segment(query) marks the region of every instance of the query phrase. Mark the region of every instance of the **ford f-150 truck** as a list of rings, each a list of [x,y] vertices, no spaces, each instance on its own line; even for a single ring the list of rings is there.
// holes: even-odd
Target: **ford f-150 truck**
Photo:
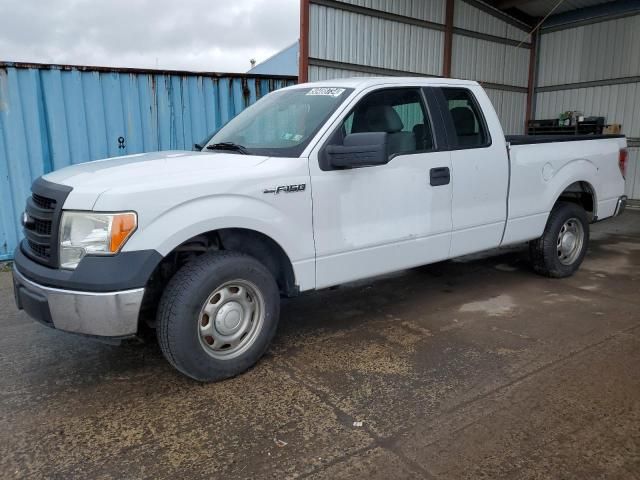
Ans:
[[[627,154],[625,136],[541,137],[505,136],[486,92],[474,81],[422,78],[357,78],[296,85],[269,94],[238,115],[191,152],[171,151],[133,155],[79,164],[56,171],[35,180],[23,217],[24,239],[16,251],[13,273],[17,306],[45,325],[68,332],[118,340],[134,336],[149,327],[154,328],[164,355],[175,368],[198,381],[212,381],[236,375],[253,365],[267,349],[278,324],[280,298],[502,246],[528,242],[533,270],[550,277],[566,277],[576,272],[587,251],[590,223],[618,215],[625,208],[624,179]]]

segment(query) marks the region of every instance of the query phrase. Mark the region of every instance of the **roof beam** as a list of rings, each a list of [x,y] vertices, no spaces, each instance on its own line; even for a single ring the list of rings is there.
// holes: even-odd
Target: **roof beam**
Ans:
[[[517,7],[521,6],[536,0],[483,0],[479,2],[476,0],[462,0],[472,4],[475,2],[475,6],[482,5],[483,3],[493,8],[518,20],[528,26],[532,26],[537,23],[537,19],[527,14]],[[507,5],[507,2],[515,3],[518,5]]]
[[[465,2],[485,12],[511,24],[524,31],[528,31],[532,25],[535,25],[535,19],[516,8],[509,8],[505,10],[502,10],[497,7],[496,3],[503,0],[462,0]]]
[[[492,3],[497,8],[501,10],[505,10],[511,8],[518,7],[532,2],[535,0],[498,0]]]

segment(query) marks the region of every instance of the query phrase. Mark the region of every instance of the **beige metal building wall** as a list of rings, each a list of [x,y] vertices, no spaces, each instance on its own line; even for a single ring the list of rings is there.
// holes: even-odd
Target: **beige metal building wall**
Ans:
[[[493,101],[506,133],[523,133],[527,108],[531,43],[524,24],[476,0],[309,0],[302,3],[301,48],[301,80],[317,80],[358,76],[395,75],[449,76],[480,81]],[[447,34],[450,42],[447,46]]]
[[[596,20],[542,30],[540,37],[540,50],[536,93],[535,118],[556,118],[563,111],[578,110],[587,115],[605,116],[608,123],[621,123],[630,145],[630,164],[628,169],[626,190],[629,197],[640,200],[640,13],[622,18]]]
[[[372,0],[352,0],[330,1],[310,0],[309,7],[308,77],[310,81],[342,76],[338,71],[342,70],[353,76],[358,72],[362,75],[395,75],[407,72],[420,75],[441,75],[444,35],[442,27],[444,20],[444,0],[398,0],[394,1]]]
[[[491,8],[480,3],[461,0],[455,0],[454,9],[454,27],[452,57],[452,77],[477,80],[483,84],[497,111],[506,134],[524,133],[524,129],[526,117],[531,39],[521,23],[507,17],[498,18],[491,13]],[[475,32],[477,36],[470,36],[468,32]]]

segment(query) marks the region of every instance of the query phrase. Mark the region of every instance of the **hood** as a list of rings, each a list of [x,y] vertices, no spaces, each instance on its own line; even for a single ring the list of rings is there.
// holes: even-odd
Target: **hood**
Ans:
[[[217,152],[165,151],[132,155],[88,162],[67,167],[44,176],[44,180],[69,186],[73,188],[64,208],[91,209],[100,195],[112,189],[129,190],[144,190],[152,186],[156,187],[166,183],[180,183],[199,182],[227,177],[231,178],[242,174],[242,172],[265,161],[269,157]]]

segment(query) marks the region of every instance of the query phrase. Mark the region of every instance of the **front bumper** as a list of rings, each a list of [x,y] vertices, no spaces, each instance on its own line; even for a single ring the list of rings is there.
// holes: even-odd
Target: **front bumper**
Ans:
[[[37,321],[51,327],[73,333],[95,336],[121,338],[136,335],[138,328],[138,319],[145,288],[139,288],[110,292],[93,292],[59,289],[42,285],[28,279],[22,274],[14,264],[13,271],[14,290],[17,306]]]

